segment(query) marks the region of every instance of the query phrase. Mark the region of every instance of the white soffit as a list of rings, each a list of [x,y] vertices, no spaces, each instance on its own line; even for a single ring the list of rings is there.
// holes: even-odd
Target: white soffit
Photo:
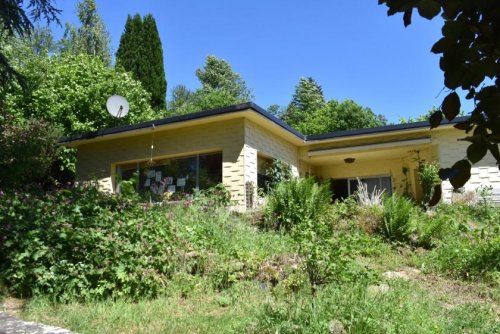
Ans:
[[[310,157],[348,153],[358,151],[365,151],[383,149],[398,148],[408,146],[427,144],[431,144],[431,140],[430,136],[425,138],[396,141],[380,143],[372,144],[366,144],[346,147],[326,149],[316,150],[307,152],[309,157]]]

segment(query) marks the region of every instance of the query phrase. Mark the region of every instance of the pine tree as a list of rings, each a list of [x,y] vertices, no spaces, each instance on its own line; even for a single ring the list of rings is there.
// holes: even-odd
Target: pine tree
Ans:
[[[223,59],[220,59],[214,56],[209,55],[206,59],[204,67],[196,70],[196,75],[200,81],[204,90],[213,90],[224,91],[235,99],[241,102],[247,102],[253,98],[251,92],[247,87],[245,81],[238,73],[233,72],[231,65]]]
[[[138,13],[134,17],[128,16],[116,55],[116,67],[122,67],[123,69],[132,73],[135,79],[140,80],[145,89],[151,93],[151,106],[156,109],[164,109],[166,105],[165,100],[167,85],[164,69],[162,47],[155,21],[152,15],[146,15],[143,20]]]
[[[326,103],[321,86],[311,77],[301,77],[293,95],[292,101],[283,115],[283,120],[292,126],[296,126],[305,120],[306,116],[321,108],[325,107]]]

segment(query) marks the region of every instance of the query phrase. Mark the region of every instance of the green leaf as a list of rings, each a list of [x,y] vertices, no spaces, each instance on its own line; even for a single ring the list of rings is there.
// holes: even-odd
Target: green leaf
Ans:
[[[485,143],[484,144],[480,143],[472,143],[467,149],[467,157],[470,161],[470,162],[474,164],[478,162],[486,155],[487,151],[487,147]]]
[[[471,173],[471,165],[468,160],[463,159],[457,162],[453,165],[451,169],[452,170],[451,177],[450,175],[449,180],[452,186],[456,189],[463,187],[468,180],[470,179]]]
[[[457,93],[456,92],[452,92],[446,96],[442,104],[441,109],[446,118],[450,121],[452,121],[460,112],[460,107],[461,105],[459,97]]]
[[[411,9],[404,11],[403,19],[405,27],[409,26],[411,23],[412,9]]]
[[[430,20],[431,19],[439,14],[441,10],[441,6],[440,5],[437,1],[433,0],[421,0],[418,5],[417,8],[420,15],[425,18]]]
[[[431,129],[438,127],[443,119],[442,111],[438,110],[431,115],[429,119],[430,126],[430,130]]]
[[[472,125],[468,122],[461,122],[456,124],[455,123],[454,128],[455,128],[459,130],[468,131],[471,129]]]
[[[455,41],[449,38],[445,37],[444,37],[435,43],[431,49],[431,52],[437,54],[439,54],[445,52],[448,48],[452,47],[455,43]]]

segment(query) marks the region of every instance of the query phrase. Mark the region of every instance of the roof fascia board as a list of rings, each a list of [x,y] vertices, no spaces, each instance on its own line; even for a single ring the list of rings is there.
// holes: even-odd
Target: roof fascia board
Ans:
[[[104,129],[98,131],[80,134],[61,138],[59,143],[69,147],[76,147],[83,144],[99,141],[143,134],[150,130],[154,127],[163,130],[205,123],[220,119],[229,119],[240,117],[242,112],[250,112],[252,111],[271,122],[273,126],[284,137],[301,146],[309,144],[314,144],[334,142],[340,142],[354,139],[371,138],[375,138],[392,134],[420,132],[429,131],[427,121],[421,122],[392,125],[375,128],[348,130],[316,135],[305,136],[279,119],[269,113],[262,108],[251,102],[241,104],[210,110],[145,122],[136,124]],[[451,122],[445,123],[435,130],[448,127],[466,119],[466,117],[460,117]]]
[[[395,141],[389,142],[370,144],[358,145],[346,147],[339,148],[323,149],[311,151],[307,152],[309,157],[317,157],[327,155],[346,153],[357,151],[375,150],[379,149],[392,148],[398,148],[406,146],[410,146],[428,144],[432,143],[430,137],[416,139]]]

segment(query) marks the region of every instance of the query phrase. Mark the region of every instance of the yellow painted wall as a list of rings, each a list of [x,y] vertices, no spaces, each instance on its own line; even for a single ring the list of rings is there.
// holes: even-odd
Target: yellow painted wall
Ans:
[[[244,188],[244,118],[231,120],[164,131],[155,131],[153,157],[163,157],[180,156],[213,151],[223,151],[223,182],[231,192],[233,201],[236,201],[238,207],[245,207]],[[78,146],[77,180],[86,181],[98,180],[103,190],[113,191],[112,177],[116,164],[130,161],[145,160],[149,159],[151,153],[150,149],[153,131],[149,134],[86,144]]]
[[[418,181],[417,170],[418,164],[415,159],[416,155],[410,152],[397,158],[375,160],[363,162],[356,162],[349,164],[344,163],[340,164],[318,166],[315,168],[316,176],[325,179],[331,178],[336,179],[363,177],[390,176],[392,184],[392,191],[395,193],[403,193],[407,191],[417,198],[421,199],[422,193]],[[420,158],[427,161],[435,161],[435,150],[432,146],[420,150]],[[403,171],[403,167],[407,170],[406,175]]]
[[[431,131],[403,134],[390,133],[367,139],[344,140],[322,143],[313,143],[300,147],[265,128],[266,123],[242,117],[200,125],[189,126],[162,131],[156,130],[155,135],[153,157],[157,159],[165,157],[185,156],[199,153],[223,151],[223,182],[231,192],[233,201],[240,210],[249,206],[248,197],[248,185],[252,184],[254,195],[256,191],[258,159],[259,155],[283,160],[291,165],[293,173],[297,176],[313,175],[324,178],[346,178],[391,175],[394,192],[403,192],[408,181],[410,192],[419,196],[418,178],[416,174],[416,163],[410,153],[390,158],[350,164],[325,164],[314,163],[308,156],[308,151],[329,148],[335,148],[408,139],[413,139],[431,136],[432,144],[422,151],[422,158],[428,161],[439,161],[442,167],[448,167],[465,156],[467,143],[456,140],[463,136],[463,132],[448,128],[439,128]],[[78,146],[77,179],[83,181],[98,180],[102,190],[113,191],[113,174],[117,164],[122,163],[148,160],[151,154],[150,149],[153,129],[150,133],[84,144]],[[481,184],[491,185],[500,192],[500,173],[493,158],[488,153],[488,157],[473,167],[471,179],[466,186],[466,190],[474,190]],[[451,186],[445,181],[444,186],[444,196],[448,201],[451,197]],[[403,165],[409,169],[407,177],[402,172]]]

